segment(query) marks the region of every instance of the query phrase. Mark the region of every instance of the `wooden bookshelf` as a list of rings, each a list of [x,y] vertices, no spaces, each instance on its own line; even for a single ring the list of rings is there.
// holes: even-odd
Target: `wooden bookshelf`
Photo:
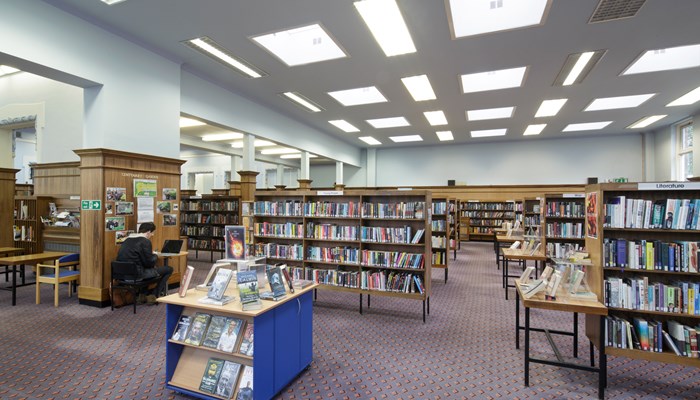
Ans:
[[[13,229],[14,247],[16,247],[24,249],[24,254],[32,254],[44,251],[42,233],[42,229],[43,225],[41,221],[41,216],[48,217],[50,197],[41,196],[16,196],[14,202],[15,215],[13,225]]]
[[[219,253],[223,256],[225,252],[224,229],[225,225],[240,225],[242,222],[240,218],[240,198],[226,195],[203,195],[201,196],[192,196],[181,199],[180,212],[181,216],[180,227],[180,236],[187,236],[187,245],[189,250],[194,250],[197,258],[199,251],[210,251],[210,261],[214,262],[214,253]]]
[[[256,256],[266,256],[269,263],[286,263],[295,278],[308,279],[320,284],[319,289],[343,291],[360,294],[360,312],[362,312],[363,295],[367,295],[367,305],[370,306],[370,295],[391,296],[423,301],[423,321],[429,304],[431,268],[431,226],[428,213],[431,209],[431,197],[429,191],[333,191],[331,195],[313,191],[256,191],[254,210],[254,239]],[[424,230],[417,243],[411,242],[419,229]],[[421,292],[416,281],[420,282]]]
[[[450,246],[453,252],[453,259],[456,260],[457,254],[457,250],[461,249],[460,226],[461,228],[460,213],[459,211],[460,207],[460,200],[451,197],[448,201],[448,221],[450,229],[449,234],[450,242]]]
[[[585,198],[583,193],[571,193],[567,194],[549,194],[545,196],[544,219],[544,236],[546,247],[546,255],[551,258],[564,258],[567,253],[579,250],[585,247],[584,231],[585,225]]]
[[[460,219],[469,218],[469,240],[480,241],[494,241],[494,229],[499,228],[506,222],[512,222],[515,217],[515,203],[513,200],[507,201],[489,201],[467,200],[460,203],[461,208],[460,215]]]
[[[447,284],[448,276],[449,253],[451,249],[451,235],[452,226],[450,223],[450,203],[447,198],[434,198],[432,201],[431,225],[432,237],[431,243],[432,259],[432,268],[439,268],[444,270],[444,280]]]
[[[608,306],[610,318],[607,322],[608,338],[616,338],[611,329],[625,326],[619,321],[628,321],[636,334],[635,322],[659,323],[662,330],[670,334],[669,322],[674,321],[693,328],[700,325],[700,311],[691,313],[682,305],[694,299],[688,299],[688,294],[675,296],[678,292],[683,293],[683,284],[700,285],[700,275],[697,271],[697,253],[694,248],[700,240],[700,231],[693,226],[680,225],[688,222],[692,225],[698,219],[688,218],[688,207],[683,213],[676,209],[677,224],[672,228],[658,228],[656,224],[664,224],[668,204],[680,205],[684,200],[700,199],[700,183],[623,183],[590,185],[586,187],[586,246],[594,266],[586,270],[588,283],[600,301]],[[622,343],[609,340],[605,348],[606,354],[689,366],[700,367],[700,359],[676,355],[670,348],[665,340],[661,340],[661,351],[648,351],[637,348],[634,340],[626,347],[619,347]],[[599,327],[597,319],[587,319],[586,334],[597,343]],[[668,259],[663,255],[669,244],[677,247],[678,260]],[[668,302],[679,308],[669,309]],[[642,247],[648,251],[634,252]],[[631,298],[620,294],[631,293]],[[636,296],[641,290],[645,295]],[[669,298],[658,299],[668,294]],[[659,207],[655,213],[655,203]]]

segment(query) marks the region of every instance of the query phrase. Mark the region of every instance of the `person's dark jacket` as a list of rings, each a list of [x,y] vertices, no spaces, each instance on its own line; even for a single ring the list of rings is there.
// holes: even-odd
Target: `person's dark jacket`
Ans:
[[[121,245],[117,257],[117,261],[132,262],[143,267],[144,270],[151,269],[155,266],[157,259],[157,255],[153,254],[151,241],[145,237],[138,234],[130,235]]]

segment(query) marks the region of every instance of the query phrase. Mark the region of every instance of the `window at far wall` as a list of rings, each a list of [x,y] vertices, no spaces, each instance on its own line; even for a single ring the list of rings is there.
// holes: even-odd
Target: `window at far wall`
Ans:
[[[677,157],[678,163],[678,181],[684,181],[693,177],[693,127],[692,122],[687,122],[677,125],[678,149]]]

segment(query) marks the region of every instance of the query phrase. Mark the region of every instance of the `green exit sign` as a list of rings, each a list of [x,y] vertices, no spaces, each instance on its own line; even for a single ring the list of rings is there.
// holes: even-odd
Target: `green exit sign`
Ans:
[[[81,200],[81,210],[100,210],[101,208],[101,200]]]

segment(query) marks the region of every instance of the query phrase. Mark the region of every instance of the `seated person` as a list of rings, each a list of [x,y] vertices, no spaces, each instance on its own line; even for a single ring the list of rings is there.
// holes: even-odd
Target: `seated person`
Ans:
[[[156,296],[162,296],[167,294],[167,281],[173,272],[173,268],[168,266],[155,266],[158,256],[153,253],[151,239],[156,228],[154,222],[147,222],[140,225],[138,233],[130,235],[121,245],[117,257],[117,261],[128,262],[132,262],[142,267],[143,274],[141,279],[149,279],[160,275],[160,279],[154,293],[148,295],[145,299],[147,303],[155,303]]]

